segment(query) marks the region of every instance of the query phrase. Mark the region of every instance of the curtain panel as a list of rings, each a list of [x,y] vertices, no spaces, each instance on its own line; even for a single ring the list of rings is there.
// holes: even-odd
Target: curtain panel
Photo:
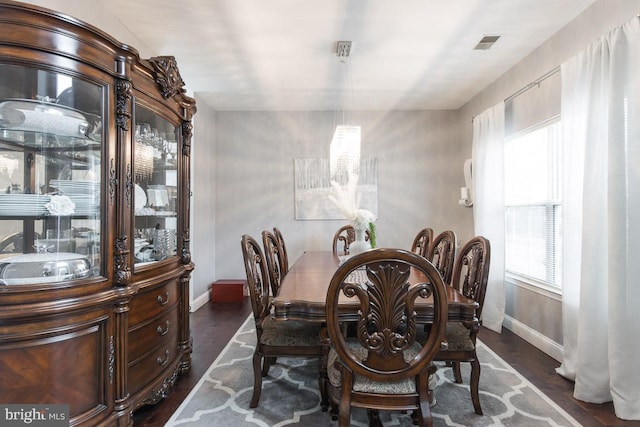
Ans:
[[[473,217],[474,221],[474,234],[483,236],[489,239],[491,247],[491,258],[489,274],[482,316],[483,326],[500,333],[504,317],[505,308],[504,271],[504,250],[505,234],[504,211],[504,113],[505,109],[504,102],[500,103],[486,110],[473,119],[472,166],[472,172],[474,199]]]
[[[564,150],[563,275],[563,361],[557,372],[575,381],[574,398],[593,403],[613,402],[616,414],[621,419],[640,420],[640,320],[640,263],[637,259],[640,246],[640,19],[635,18],[622,27],[615,29],[561,66],[562,90],[562,114]]]

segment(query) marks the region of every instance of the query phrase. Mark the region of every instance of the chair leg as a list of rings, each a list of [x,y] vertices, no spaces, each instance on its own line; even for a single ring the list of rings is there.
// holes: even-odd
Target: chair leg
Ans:
[[[319,384],[321,395],[321,409],[324,413],[328,410],[330,402],[328,389],[329,383],[327,370],[329,347],[328,342],[328,337],[326,333],[326,325],[323,325],[320,333],[322,345],[322,351],[319,366]]]
[[[461,373],[460,362],[456,362],[458,361],[454,362],[453,363],[453,369],[455,382],[460,384],[461,383],[463,382],[462,379]]]
[[[340,402],[338,412],[338,427],[350,427],[350,420],[351,416],[350,411],[350,403],[346,403],[344,400]]]
[[[326,375],[326,368],[323,373],[322,359],[321,357],[318,382],[321,395],[321,408],[322,412],[326,412],[329,408],[328,387]]]
[[[413,423],[418,425],[421,427],[433,427],[433,419],[428,404],[425,409],[422,405],[420,406],[424,409],[419,409],[416,414],[416,419],[413,420]]]
[[[471,363],[471,369],[470,386],[471,396],[474,408],[476,414],[483,415],[483,413],[480,405],[479,394],[479,386],[480,370],[481,370],[479,361],[475,358]]]
[[[418,399],[418,406],[417,411],[414,411],[415,417],[413,421],[415,425],[417,420],[418,426],[425,427],[432,427],[433,423],[432,417],[430,409],[430,404],[429,391],[427,386],[428,382],[428,376],[421,375],[421,378],[419,379],[420,387],[418,391],[419,398]],[[435,366],[432,365],[432,372],[435,372]]]
[[[267,376],[270,368],[275,362],[277,358],[275,357],[265,357],[262,366],[262,376],[265,377]]]
[[[258,406],[261,394],[262,378],[262,368],[263,362],[262,357],[257,350],[254,352],[253,359],[254,381],[254,385],[252,398],[250,404],[250,408],[254,408]],[[266,360],[264,363],[266,364]]]
[[[375,410],[368,410],[367,413],[369,421],[369,427],[383,427],[382,423],[381,423],[379,415],[379,411]]]
[[[351,412],[351,387],[353,380],[352,373],[348,369],[344,369],[342,373],[342,379],[341,396],[339,404],[338,402],[339,407],[338,422],[339,427],[350,427]]]
[[[338,420],[338,416],[339,412],[338,405],[333,402],[331,402],[330,406],[330,410],[329,412],[332,420],[334,421]]]

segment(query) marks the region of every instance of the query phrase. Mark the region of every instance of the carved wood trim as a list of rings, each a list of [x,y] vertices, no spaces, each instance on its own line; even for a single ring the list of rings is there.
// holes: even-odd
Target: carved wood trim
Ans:
[[[132,191],[134,186],[132,176],[132,166],[130,163],[127,165],[126,172],[126,204],[128,208],[131,207],[132,203],[132,195],[133,191]]]
[[[178,365],[176,365],[170,376],[166,377],[162,382],[159,388],[155,388],[151,390],[150,394],[135,407],[147,405],[152,405],[157,403],[167,397],[170,391],[173,387],[177,378],[179,369]]]
[[[182,153],[185,157],[190,155],[191,142],[193,126],[190,121],[184,121],[182,124]]]
[[[149,61],[153,66],[155,73],[154,77],[156,82],[160,86],[162,95],[165,99],[187,92],[184,88],[185,84],[180,75],[174,56],[160,56],[150,58]]]
[[[115,197],[116,187],[118,184],[118,180],[116,174],[115,164],[115,160],[113,157],[110,161],[109,172],[109,191],[110,201],[112,205],[115,203]]]
[[[181,258],[181,263],[184,264],[188,264],[191,262],[190,243],[189,245],[190,239],[190,235],[188,230],[184,230],[183,233],[182,237]]]
[[[127,286],[131,277],[131,273],[128,267],[128,258],[129,252],[127,242],[127,236],[124,235],[116,239],[115,243],[114,260],[115,285],[119,287]]]
[[[130,128],[131,113],[129,109],[130,103],[132,96],[132,86],[130,82],[125,80],[117,80],[116,85],[116,125],[121,129],[127,132]]]
[[[115,350],[114,339],[113,335],[111,335],[109,341],[109,351],[108,362],[109,380],[109,384],[113,384],[114,375],[115,371]]]

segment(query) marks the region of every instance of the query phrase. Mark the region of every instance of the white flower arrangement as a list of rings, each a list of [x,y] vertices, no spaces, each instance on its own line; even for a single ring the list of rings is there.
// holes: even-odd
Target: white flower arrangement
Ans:
[[[369,228],[369,224],[375,222],[376,218],[374,214],[371,211],[363,209],[359,209],[355,211],[355,216],[351,220],[352,225],[356,229],[363,230]]]
[[[46,203],[45,206],[51,215],[60,216],[67,216],[72,215],[75,211],[75,204],[68,196],[64,195],[52,195],[50,202]]]
[[[371,224],[377,219],[371,211],[364,209],[359,209],[360,195],[357,191],[357,183],[360,176],[350,173],[348,182],[345,189],[335,181],[330,181],[335,194],[327,196],[336,206],[348,221],[352,224],[355,229],[362,230],[371,228]]]

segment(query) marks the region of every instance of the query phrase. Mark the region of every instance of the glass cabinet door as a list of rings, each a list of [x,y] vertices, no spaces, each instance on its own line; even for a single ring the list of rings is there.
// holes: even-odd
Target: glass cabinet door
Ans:
[[[61,282],[101,274],[100,243],[101,217],[100,218],[103,115],[102,107],[103,87],[86,81],[55,72],[12,64],[0,64],[0,286]]]
[[[180,128],[158,115],[140,105],[136,105],[136,120],[133,151],[134,163],[134,201],[135,217],[134,262],[136,267],[160,261],[176,255],[177,235],[176,237],[178,208],[177,199],[177,171],[178,145]]]

